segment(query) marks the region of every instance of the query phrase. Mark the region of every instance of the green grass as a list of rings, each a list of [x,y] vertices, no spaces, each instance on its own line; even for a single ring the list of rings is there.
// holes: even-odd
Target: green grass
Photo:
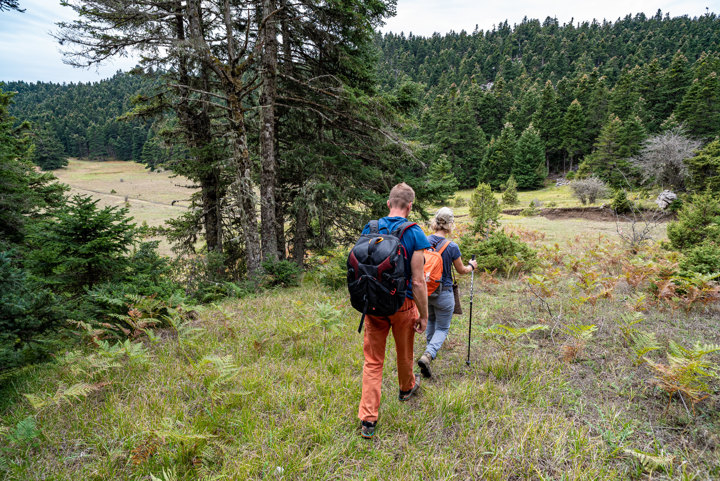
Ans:
[[[720,474],[720,388],[717,379],[693,416],[676,397],[668,406],[667,395],[652,384],[653,373],[642,363],[621,333],[622,317],[633,306],[645,309],[645,320],[637,327],[654,334],[662,348],[647,355],[660,362],[671,339],[688,346],[696,341],[720,343],[720,312],[716,304],[700,305],[686,312],[653,299],[649,279],[634,288],[623,280],[623,263],[632,257],[616,242],[615,223],[502,216],[502,225],[534,239],[534,245],[544,251],[545,265],[539,272],[550,292],[538,300],[526,279],[496,279],[476,274],[470,367],[465,366],[469,313],[469,277],[460,278],[465,315],[454,317],[447,341],[433,365],[434,378],[423,383],[416,399],[399,403],[393,337],[389,337],[377,436],[371,441],[361,439],[356,415],[361,391],[362,337],[355,332],[359,316],[349,305],[345,290],[329,291],[307,280],[302,287],[275,291],[200,309],[196,320],[178,331],[169,328],[126,348],[69,345],[54,364],[34,366],[6,380],[0,388],[0,479],[27,480],[370,479],[529,479],[538,480],[717,479]],[[72,162],[63,179],[76,188],[107,192],[137,178],[175,182],[128,164]],[[521,338],[508,353],[481,332],[495,323],[521,328],[544,324],[549,328]],[[535,198],[573,205],[566,187],[519,194],[523,205]],[[584,288],[580,281],[595,276],[611,287],[609,298],[592,299],[601,287]],[[596,330],[582,346],[566,333],[574,326],[595,325]],[[653,249],[641,252],[632,262],[660,263]],[[333,305],[341,325],[321,321],[330,317]],[[424,349],[424,337],[416,335],[415,352]],[[137,193],[149,198],[152,184]],[[45,406],[33,408],[32,399],[44,400]]]
[[[522,279],[475,278],[471,367],[465,365],[469,305],[469,278],[462,278],[465,315],[454,318],[449,337],[433,367],[435,378],[423,383],[417,399],[399,403],[394,351],[389,337],[380,418],[375,440],[361,440],[356,414],[361,391],[362,337],[355,332],[359,314],[349,307],[345,290],[329,291],[311,284],[204,308],[190,330],[160,331],[156,344],[144,340],[141,353],[105,352],[90,347],[58,356],[58,364],[36,367],[4,387],[0,424],[12,433],[30,416],[38,432],[8,441],[0,451],[0,478],[21,480],[60,479],[216,479],[646,479],[653,468],[641,465],[626,449],[675,457],[670,466],[654,471],[653,478],[710,479],[720,474],[720,397],[716,388],[691,417],[676,398],[666,413],[667,397],[651,385],[649,368],[638,365],[619,332],[618,319],[628,309],[626,303],[646,291],[646,285],[633,290],[620,281],[610,299],[578,303],[583,296],[572,268],[554,265],[543,272],[561,271],[552,282],[555,293],[545,298],[557,319],[550,317]],[[654,331],[663,347],[672,339],[688,344],[698,340],[719,343],[717,308],[709,305],[686,313],[646,302],[648,313],[642,327]],[[586,238],[547,255],[594,270],[599,262],[609,266],[602,276],[619,275],[623,251],[611,242]],[[481,335],[484,328],[497,323],[521,327],[546,323],[550,328],[521,339],[508,359],[498,346]],[[564,346],[572,340],[561,326],[593,323],[598,329],[573,363],[560,360]],[[92,393],[34,410],[22,394],[50,395],[81,382],[97,386]],[[335,305],[343,326],[325,331],[319,317],[328,313],[328,305]],[[415,351],[421,354],[425,340],[416,335]]]

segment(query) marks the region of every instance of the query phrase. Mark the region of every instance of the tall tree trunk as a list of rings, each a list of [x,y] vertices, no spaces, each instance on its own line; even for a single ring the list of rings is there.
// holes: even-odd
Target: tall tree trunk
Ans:
[[[235,190],[236,204],[238,208],[242,233],[245,241],[246,263],[248,273],[251,277],[259,271],[261,262],[261,252],[256,209],[256,202],[252,179],[252,165],[247,140],[247,135],[242,98],[252,90],[246,83],[243,75],[248,66],[246,62],[242,68],[238,63],[242,54],[237,49],[229,0],[224,2],[223,15],[226,31],[227,63],[223,64],[213,55],[205,37],[202,12],[203,6],[201,0],[194,0],[187,3],[190,23],[191,39],[195,45],[204,69],[212,70],[219,77],[221,89],[227,98],[228,135],[236,177],[231,187]]]
[[[203,93],[203,104],[198,112],[190,106],[190,76],[188,72],[187,57],[183,55],[178,58],[178,72],[179,82],[178,93],[180,100],[177,108],[179,121],[186,133],[189,146],[199,152],[197,162],[201,164],[200,169],[207,172],[199,178],[201,192],[203,225],[205,232],[205,240],[208,251],[222,251],[222,235],[221,230],[222,220],[219,208],[218,181],[217,169],[209,167],[217,161],[214,155],[204,148],[212,142],[212,135],[209,115],[207,109],[207,96]],[[185,42],[186,38],[182,3],[178,2],[175,7],[175,28],[176,38],[181,42]],[[202,72],[203,87],[207,91],[207,71],[203,67]]]
[[[245,122],[243,109],[235,94],[229,95],[230,117],[232,128],[232,139],[233,159],[236,166],[236,179],[234,184],[237,191],[241,227],[245,241],[246,259],[248,273],[251,277],[259,271],[261,262],[261,253],[260,236],[258,231],[255,194],[252,181],[252,164],[248,147]]]
[[[284,224],[285,214],[285,207],[281,197],[276,190],[275,202],[276,214],[276,234],[278,253],[278,258],[283,261],[286,257],[285,228]]]
[[[260,183],[261,226],[262,250],[263,259],[278,259],[278,254],[275,195],[276,177],[275,122],[275,105],[277,93],[276,75],[277,65],[277,38],[275,0],[263,0],[262,19],[262,88],[260,98],[261,111],[260,134],[260,150],[262,161]]]
[[[308,228],[308,212],[304,202],[300,202],[297,208],[295,223],[295,232],[293,246],[293,256],[296,263],[301,267],[304,263],[304,258],[307,246]]]

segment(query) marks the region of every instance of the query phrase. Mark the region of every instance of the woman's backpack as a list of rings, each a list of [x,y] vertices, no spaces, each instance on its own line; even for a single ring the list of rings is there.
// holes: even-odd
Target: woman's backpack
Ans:
[[[447,239],[444,239],[435,244],[436,245],[425,250],[425,257],[424,274],[427,287],[427,291],[428,297],[435,297],[439,294],[438,287],[441,285],[443,273],[443,263],[442,254],[449,244],[451,242]]]
[[[405,270],[407,253],[401,242],[404,232],[416,223],[405,222],[389,234],[379,234],[379,221],[375,220],[369,222],[370,233],[361,235],[349,254],[347,262],[347,280],[352,306],[363,314],[357,332],[361,332],[366,313],[376,316],[388,316],[397,312],[404,303],[408,286]]]

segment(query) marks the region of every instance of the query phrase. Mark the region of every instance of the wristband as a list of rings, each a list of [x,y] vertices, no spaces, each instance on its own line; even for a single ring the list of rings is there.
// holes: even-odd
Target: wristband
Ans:
[[[469,263],[468,265],[471,269],[472,270],[473,270],[474,272],[475,268],[472,264]]]

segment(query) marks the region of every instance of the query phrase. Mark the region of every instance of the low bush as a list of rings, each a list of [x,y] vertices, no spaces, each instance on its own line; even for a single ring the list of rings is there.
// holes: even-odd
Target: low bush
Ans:
[[[17,265],[10,252],[0,252],[0,372],[27,364],[42,360],[50,351],[52,346],[49,340],[55,335],[62,318],[55,295],[30,279],[26,271]]]
[[[308,273],[308,280],[315,281],[322,285],[331,289],[338,289],[346,286],[347,278],[347,267],[346,265],[349,248],[338,248],[321,255],[315,255],[308,259],[308,264],[314,268]]]
[[[457,207],[463,207],[468,205],[468,204],[467,200],[463,197],[458,197],[455,199],[454,206]]]
[[[631,212],[635,206],[633,202],[629,200],[627,196],[627,192],[623,189],[619,189],[615,194],[611,203],[611,208],[618,214],[622,214]]]
[[[527,217],[538,215],[538,210],[535,202],[534,200],[530,202],[529,206],[521,211],[519,215]]]
[[[539,262],[536,251],[523,242],[516,236],[512,234],[508,235],[502,229],[492,233],[485,239],[470,235],[462,236],[458,243],[464,258],[468,258],[475,253],[478,264],[478,269],[508,275],[512,275],[524,272],[529,272],[539,265]]]
[[[573,191],[573,194],[583,205],[595,203],[598,198],[602,198],[606,196],[608,192],[608,188],[606,183],[597,177],[589,177],[589,178],[572,181],[570,185]]]
[[[300,281],[300,277],[302,273],[302,268],[292,261],[286,260],[265,260],[261,265],[265,272],[261,283],[263,287],[269,288],[274,287],[285,287],[298,286]]]
[[[714,193],[708,192],[693,196],[691,200],[684,203],[678,214],[678,220],[668,225],[667,232],[672,248],[682,251],[709,241],[720,245],[720,201]]]
[[[712,242],[707,241],[685,251],[683,260],[680,263],[681,270],[685,272],[693,272],[706,275],[720,274],[720,245]]]

